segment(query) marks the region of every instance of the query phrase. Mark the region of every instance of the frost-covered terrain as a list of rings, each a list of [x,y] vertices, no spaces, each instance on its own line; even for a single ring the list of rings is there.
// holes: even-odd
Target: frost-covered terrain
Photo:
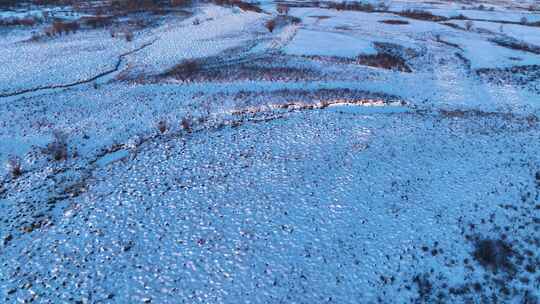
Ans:
[[[0,9],[0,164],[0,302],[11,303],[536,303],[540,303],[540,7],[533,1],[492,0],[474,3],[398,0],[355,3],[298,1],[251,4],[240,2],[197,3],[158,9],[120,9],[101,1],[69,6],[23,5]]]

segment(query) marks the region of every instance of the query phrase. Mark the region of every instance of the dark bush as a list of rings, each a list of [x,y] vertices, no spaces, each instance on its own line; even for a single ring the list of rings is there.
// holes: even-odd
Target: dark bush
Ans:
[[[169,126],[166,120],[161,120],[157,122],[156,127],[161,134],[163,134],[169,130]]]
[[[274,19],[270,19],[272,20],[268,20],[265,24],[266,29],[267,28],[269,32],[273,32],[274,28],[275,30],[276,25],[276,21]]]
[[[16,178],[22,175],[22,167],[21,160],[19,157],[15,156],[12,156],[8,158],[7,164],[7,168],[9,172],[13,178]]]
[[[510,262],[510,258],[512,254],[512,249],[509,244],[501,240],[484,239],[479,241],[475,245],[474,258],[485,268],[489,269],[493,271],[504,270],[511,270],[512,266]]]
[[[51,156],[53,160],[58,161],[67,160],[68,156],[68,152],[67,137],[64,133],[57,131],[53,132],[53,142],[49,143],[44,151],[47,155]]]

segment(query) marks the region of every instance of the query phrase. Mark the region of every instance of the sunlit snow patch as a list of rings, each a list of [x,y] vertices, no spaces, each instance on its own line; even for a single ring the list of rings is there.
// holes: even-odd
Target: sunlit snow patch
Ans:
[[[128,157],[129,155],[129,151],[127,150],[122,150],[124,149],[107,154],[102,157],[96,162],[97,166],[102,167],[106,166],[110,164]]]

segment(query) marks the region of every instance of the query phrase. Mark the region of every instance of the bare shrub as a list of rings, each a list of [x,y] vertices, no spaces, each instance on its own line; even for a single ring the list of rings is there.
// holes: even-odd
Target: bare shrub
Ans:
[[[130,31],[125,31],[124,35],[127,42],[131,42],[132,41],[134,36],[132,32]]]
[[[301,20],[300,18],[295,16],[291,16],[290,18],[289,16],[291,23],[296,24],[300,24],[302,22],[302,18]]]
[[[162,134],[166,133],[169,129],[169,125],[167,121],[163,119],[161,120],[160,120],[156,123],[156,127],[161,134]]]
[[[276,26],[276,21],[274,19],[270,19],[272,20],[268,20],[265,24],[266,29],[267,28],[269,32],[273,32]]]
[[[22,166],[21,159],[17,156],[10,156],[7,161],[7,167],[8,171],[14,179],[22,175]]]
[[[458,15],[453,16],[449,19],[460,20],[466,20],[469,18],[462,14],[460,14]]]
[[[187,132],[190,133],[192,131],[191,124],[190,120],[187,118],[182,118],[181,123],[181,128]]]
[[[53,131],[53,141],[47,145],[44,151],[47,155],[51,156],[54,161],[60,161],[67,160],[68,156],[68,152],[67,135],[62,132],[58,131]]]
[[[473,27],[474,23],[470,20],[469,20],[465,23],[465,27],[467,31],[470,31]]]
[[[62,35],[63,33],[68,34],[71,32],[74,33],[78,30],[80,29],[80,24],[77,22],[72,22],[54,21],[52,25],[52,30],[48,31],[54,35],[58,34]]]
[[[278,13],[284,15],[288,15],[289,11],[289,6],[285,4],[280,4],[282,3],[278,4],[276,9]]]

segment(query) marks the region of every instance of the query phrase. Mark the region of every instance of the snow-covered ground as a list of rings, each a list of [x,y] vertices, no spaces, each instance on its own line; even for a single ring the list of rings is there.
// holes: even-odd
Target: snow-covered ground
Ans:
[[[132,30],[133,39],[111,34],[111,29],[84,28],[74,34],[28,40],[46,26],[0,28],[0,164],[8,164],[0,175],[0,302],[87,303],[540,303],[540,54],[540,27],[516,24],[525,13],[529,21],[540,19],[527,5],[500,0],[486,1],[487,10],[445,1],[434,2],[390,1],[385,12],[340,11],[303,5],[312,2],[293,2],[288,17],[279,17],[272,32],[267,23],[277,15],[274,2],[263,2],[263,13],[208,4],[188,8],[189,13],[169,13],[146,27],[133,27],[129,22],[114,26],[118,32]],[[401,9],[421,8],[449,18],[459,13],[477,19],[467,31],[467,20],[432,21],[412,19],[397,14]],[[21,160],[21,174],[14,171],[14,156]]]

